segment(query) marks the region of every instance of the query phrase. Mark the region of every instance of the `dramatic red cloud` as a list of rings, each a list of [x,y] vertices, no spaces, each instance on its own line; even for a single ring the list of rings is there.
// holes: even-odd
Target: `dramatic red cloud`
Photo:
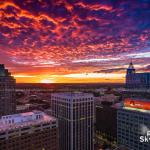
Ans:
[[[149,62],[150,52],[149,48],[150,44],[150,22],[148,18],[150,17],[149,8],[149,2],[138,2],[132,3],[130,0],[124,1],[113,2],[94,0],[90,2],[78,0],[73,2],[66,0],[49,0],[27,0],[23,1],[17,0],[4,0],[0,2],[0,63],[5,63],[7,67],[11,70],[16,77],[18,82],[40,82],[45,80],[49,80],[55,82],[113,82],[124,82],[125,70],[131,58],[135,62],[135,66],[141,71],[149,71]]]
[[[84,8],[97,11],[100,10],[111,11],[113,9],[112,6],[100,4],[101,3],[93,4],[86,4],[82,2],[78,2],[77,4],[76,2],[76,5],[81,7]]]

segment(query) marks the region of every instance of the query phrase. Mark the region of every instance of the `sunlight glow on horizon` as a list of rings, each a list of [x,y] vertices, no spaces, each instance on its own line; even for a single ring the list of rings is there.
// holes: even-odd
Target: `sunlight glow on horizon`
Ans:
[[[50,79],[43,79],[39,82],[44,83],[55,83],[54,80]]]
[[[77,74],[72,74],[64,75],[64,77],[79,78],[110,78],[108,79],[120,78],[124,77],[124,74],[119,73],[121,74],[109,73],[81,73]]]
[[[17,83],[91,83],[108,82],[113,83],[115,82],[120,83],[124,82],[124,77],[125,77],[124,73],[117,74],[111,73],[75,73],[77,74],[73,74],[57,75],[37,75],[33,76],[27,75],[14,75],[14,76],[16,79]]]

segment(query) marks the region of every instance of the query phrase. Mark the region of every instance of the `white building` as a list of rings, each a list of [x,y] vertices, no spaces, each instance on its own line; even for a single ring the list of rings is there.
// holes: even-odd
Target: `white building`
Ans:
[[[148,137],[148,133],[150,134],[150,102],[143,100],[130,99],[126,99],[124,102],[123,106],[118,109],[117,116],[117,139],[118,145],[124,145],[130,149],[131,150],[150,150],[150,135]]]
[[[0,150],[21,150],[21,149],[25,150],[34,149],[39,150],[43,149],[47,150],[58,150],[58,125],[57,120],[53,117],[49,116],[44,113],[40,111],[35,111],[31,112],[23,113],[18,114],[2,116],[0,120]]]
[[[92,94],[84,93],[56,93],[51,95],[52,113],[54,116],[58,118],[59,129],[60,137],[60,150],[93,150],[94,146],[93,144],[94,126],[94,103],[93,96]]]

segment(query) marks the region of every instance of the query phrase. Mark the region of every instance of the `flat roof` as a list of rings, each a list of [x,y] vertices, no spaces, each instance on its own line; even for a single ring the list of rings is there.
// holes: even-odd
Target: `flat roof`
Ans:
[[[142,75],[149,74],[150,76],[150,72],[138,72],[134,74],[137,74],[140,75],[138,74]]]
[[[93,97],[93,94],[91,93],[77,92],[61,92],[59,93],[52,93],[51,96],[60,97],[62,97],[67,98],[65,97],[69,98],[67,97],[72,98],[85,97]]]
[[[123,109],[128,110],[136,111],[146,113],[150,113],[150,110],[147,110],[135,108],[127,107],[123,107]]]
[[[122,105],[120,102],[118,103],[116,103],[110,106],[113,108],[117,108],[116,109],[121,107]]]
[[[126,98],[123,100],[130,100],[139,101],[150,102],[150,99],[142,98],[135,97],[133,98]]]
[[[21,113],[17,114],[2,116],[0,120],[0,132],[3,132],[7,130],[17,129],[29,126],[31,126],[44,123],[51,123],[57,120],[53,117],[48,115],[41,111],[33,111],[31,112]]]
[[[122,106],[129,108],[135,108],[137,110],[141,110],[143,112],[149,112],[150,110],[150,101],[148,100],[142,100],[136,99],[128,98],[124,100],[124,105]]]

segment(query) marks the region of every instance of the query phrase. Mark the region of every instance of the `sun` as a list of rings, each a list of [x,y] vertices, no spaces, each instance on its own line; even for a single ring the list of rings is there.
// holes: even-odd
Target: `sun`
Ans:
[[[53,83],[55,82],[51,79],[43,79],[42,78],[41,83]]]

